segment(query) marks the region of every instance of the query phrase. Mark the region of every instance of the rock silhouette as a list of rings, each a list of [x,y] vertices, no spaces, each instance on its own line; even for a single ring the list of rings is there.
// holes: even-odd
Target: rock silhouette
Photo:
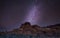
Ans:
[[[0,32],[0,35],[7,34],[19,34],[32,35],[43,34],[47,34],[51,35],[55,33],[60,33],[60,24],[52,25],[44,27],[41,27],[37,25],[32,25],[28,22],[23,23],[25,24],[21,24],[21,26],[17,29],[13,29],[12,31],[6,32]]]

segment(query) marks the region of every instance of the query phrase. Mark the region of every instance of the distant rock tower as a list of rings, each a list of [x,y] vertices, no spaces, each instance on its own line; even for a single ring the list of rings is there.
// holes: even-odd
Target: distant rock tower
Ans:
[[[24,22],[26,23],[22,24],[20,28],[22,28],[31,27],[31,26],[30,22]]]
[[[30,22],[25,22],[24,25],[31,25]]]

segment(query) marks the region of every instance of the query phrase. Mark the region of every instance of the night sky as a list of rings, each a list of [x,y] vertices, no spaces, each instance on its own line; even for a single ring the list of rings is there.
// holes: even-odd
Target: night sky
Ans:
[[[45,26],[53,24],[57,24],[60,23],[60,0],[3,0],[1,1],[0,2],[0,31],[6,30],[10,30],[20,27],[21,24],[25,22],[30,22],[32,24],[36,24],[40,26]]]

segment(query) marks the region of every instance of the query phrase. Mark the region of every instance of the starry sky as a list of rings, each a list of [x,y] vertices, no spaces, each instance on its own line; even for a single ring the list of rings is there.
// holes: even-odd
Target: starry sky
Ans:
[[[57,24],[60,23],[60,0],[1,0],[0,3],[1,1],[0,6],[0,31],[6,30],[10,30],[20,27],[21,24],[25,22],[29,22],[33,25],[34,24],[36,24],[42,27],[53,24]]]

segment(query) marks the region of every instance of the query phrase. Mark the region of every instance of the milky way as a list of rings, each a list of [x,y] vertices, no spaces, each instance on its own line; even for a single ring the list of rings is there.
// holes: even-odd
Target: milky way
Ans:
[[[36,6],[33,6],[30,10],[29,12],[28,10],[28,15],[27,13],[25,21],[33,23],[37,22],[37,17],[36,19],[37,13],[36,14],[37,9]]]
[[[26,22],[30,22],[32,24],[37,24],[39,19],[40,18],[41,18],[40,13],[40,11],[38,11],[39,6],[35,4],[37,3],[37,1],[33,1],[33,5],[30,5],[28,8],[30,7],[31,8],[27,10],[27,12],[26,17],[24,21]],[[40,20],[41,20],[41,19],[40,19]]]

